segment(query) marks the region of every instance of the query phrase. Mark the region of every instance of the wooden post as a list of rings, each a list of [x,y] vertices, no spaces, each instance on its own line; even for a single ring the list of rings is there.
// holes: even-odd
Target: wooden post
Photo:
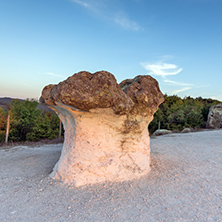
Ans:
[[[160,122],[159,120],[158,126],[158,130],[160,130]]]
[[[8,137],[10,124],[10,115],[8,115],[7,122],[7,127],[6,132],[5,143],[8,143]]]
[[[60,119],[59,130],[59,139],[61,139],[62,124]]]

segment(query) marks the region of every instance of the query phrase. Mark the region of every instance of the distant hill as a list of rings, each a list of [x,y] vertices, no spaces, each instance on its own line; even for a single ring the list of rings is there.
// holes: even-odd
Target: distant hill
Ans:
[[[0,99],[0,107],[4,109],[5,110],[7,110],[9,106],[13,99],[14,100],[25,101],[24,99],[14,98],[7,97],[3,97],[1,98]],[[50,108],[44,105],[39,104],[37,107],[38,109],[43,110],[52,111]]]
[[[6,97],[2,97],[4,98],[0,98],[0,107],[4,109],[5,110],[7,110],[9,105],[12,101],[14,98]],[[25,100],[19,99],[17,100],[23,101]]]

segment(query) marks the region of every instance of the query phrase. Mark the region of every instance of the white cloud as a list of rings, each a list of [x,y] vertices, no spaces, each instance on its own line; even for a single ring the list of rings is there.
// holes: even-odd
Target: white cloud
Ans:
[[[99,17],[99,18],[105,20],[103,19],[109,20],[116,23],[116,24],[125,29],[130,30],[137,31],[142,29],[135,21],[131,20],[128,16],[124,11],[117,8],[117,2],[116,2],[112,0],[105,0],[107,1],[101,0],[69,0],[86,8],[87,8]]]
[[[182,92],[192,89],[192,87],[184,87],[184,88],[176,90],[173,90],[169,93],[175,95],[181,92]]]
[[[89,7],[90,6],[87,2],[80,0],[71,0],[71,1],[76,3],[80,5],[85,7]]]
[[[178,66],[174,64],[161,62],[160,61],[157,63],[153,64],[145,63],[141,63],[141,64],[148,72],[148,74],[154,75],[162,77],[162,81],[171,87],[169,91],[167,90],[169,94],[171,94],[175,95],[182,92],[189,90],[193,88],[193,84],[186,83],[174,81],[169,79],[168,76],[176,75],[180,73],[183,69],[184,68],[178,68]],[[172,88],[176,86],[184,86],[184,87],[179,89],[173,90]]]
[[[115,22],[116,23],[122,27],[122,28],[136,31],[142,29],[135,21],[131,21],[127,16],[125,13],[121,12],[122,13],[117,13],[115,17],[113,19]]]
[[[192,84],[178,82],[170,80],[165,77],[163,80],[164,82],[169,83],[173,85],[177,85],[186,86],[192,86]]]
[[[179,73],[184,69],[182,68],[178,68],[176,65],[167,63],[151,64],[146,64],[142,63],[142,65],[148,72],[148,74],[161,76],[163,77],[171,75],[177,75]]]
[[[219,96],[211,96],[212,99],[214,99],[218,100],[222,102],[222,95],[217,95]]]

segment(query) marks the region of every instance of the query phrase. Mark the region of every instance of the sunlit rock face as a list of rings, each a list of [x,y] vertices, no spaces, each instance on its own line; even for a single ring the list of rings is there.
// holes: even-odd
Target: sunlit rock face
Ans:
[[[207,127],[210,128],[217,129],[222,128],[222,103],[215,105],[213,105],[211,106],[209,112],[208,116]]]
[[[65,139],[60,159],[54,168],[51,177],[73,186],[79,186],[107,181],[121,181],[134,179],[146,174],[150,171],[150,155],[148,125],[153,120],[153,115],[157,110],[159,105],[165,100],[160,90],[157,81],[150,76],[138,76],[133,79],[125,80],[119,84],[111,73],[104,71],[97,72],[93,74],[84,71],[75,74],[57,85],[48,85],[43,89],[40,101],[55,110],[63,123],[65,131]]]

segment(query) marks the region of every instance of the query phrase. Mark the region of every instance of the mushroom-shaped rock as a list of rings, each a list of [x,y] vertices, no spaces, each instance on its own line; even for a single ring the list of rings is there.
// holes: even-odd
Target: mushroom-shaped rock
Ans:
[[[146,174],[150,171],[150,155],[148,125],[153,120],[153,114],[157,111],[158,107],[165,99],[159,89],[158,82],[150,76],[138,76],[131,80],[125,80],[119,84],[111,73],[104,71],[97,72],[93,74],[84,71],[75,74],[57,85],[48,85],[43,89],[40,101],[55,110],[62,122],[65,130],[65,138],[61,156],[54,168],[51,177],[62,181],[70,185],[79,186],[107,181],[120,181],[134,179]]]

